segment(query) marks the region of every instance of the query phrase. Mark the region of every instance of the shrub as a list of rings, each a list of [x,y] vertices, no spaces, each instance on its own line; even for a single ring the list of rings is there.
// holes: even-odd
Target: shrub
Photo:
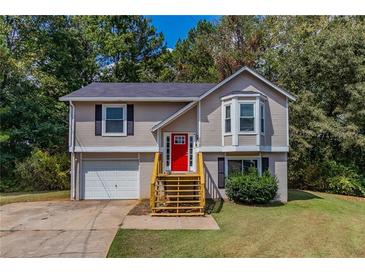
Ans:
[[[341,176],[335,176],[329,179],[329,191],[333,193],[339,194],[350,195],[356,196],[365,197],[365,188],[362,186],[360,181],[352,177],[340,175]]]
[[[270,175],[268,171],[264,172],[264,173],[261,177],[255,168],[250,168],[249,171],[242,174],[233,174],[228,177],[226,181],[226,193],[229,199],[235,202],[250,203],[256,203],[260,204],[267,203],[275,198],[278,188],[278,181],[276,177]]]
[[[41,191],[48,190],[63,190],[69,188],[69,179],[67,167],[68,165],[68,158],[66,154],[61,154],[51,155],[47,152],[39,150],[34,150],[31,154],[31,156],[27,158],[22,162],[16,164],[15,174],[24,190],[37,190]]]

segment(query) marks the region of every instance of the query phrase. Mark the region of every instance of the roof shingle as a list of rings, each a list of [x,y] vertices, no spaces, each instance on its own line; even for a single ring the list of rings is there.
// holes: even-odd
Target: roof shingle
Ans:
[[[87,97],[128,97],[132,98],[145,97],[171,97],[175,98],[190,97],[198,97],[216,85],[213,83],[104,83],[96,82],[88,85],[65,96],[61,97],[62,100],[66,100],[74,98]]]

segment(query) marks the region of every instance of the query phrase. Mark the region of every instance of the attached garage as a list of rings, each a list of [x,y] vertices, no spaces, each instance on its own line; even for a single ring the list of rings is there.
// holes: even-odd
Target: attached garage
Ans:
[[[118,160],[114,159],[106,160],[82,160],[82,170],[81,199],[139,199],[139,164],[138,160]]]

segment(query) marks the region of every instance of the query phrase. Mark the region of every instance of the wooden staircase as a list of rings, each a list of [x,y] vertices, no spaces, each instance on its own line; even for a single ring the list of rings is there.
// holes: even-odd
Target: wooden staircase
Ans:
[[[151,190],[150,205],[152,212],[152,216],[199,216],[204,215],[205,203],[205,182],[203,168],[203,160],[201,152],[198,155],[198,173],[179,173],[169,174],[161,172],[161,158],[160,153],[156,153],[155,156],[154,169],[151,180]]]

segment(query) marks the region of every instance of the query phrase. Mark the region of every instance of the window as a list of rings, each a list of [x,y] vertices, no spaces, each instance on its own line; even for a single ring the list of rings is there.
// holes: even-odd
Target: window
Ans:
[[[185,136],[181,135],[177,135],[179,136],[174,136],[174,144],[185,144]]]
[[[225,133],[231,133],[231,105],[226,105],[225,108],[224,120],[225,126]]]
[[[165,143],[166,151],[166,168],[167,170],[170,166],[170,137],[168,134],[166,137],[166,145]]]
[[[260,132],[263,134],[265,131],[265,113],[264,104],[262,103],[260,103]]]
[[[193,136],[189,136],[189,167],[192,168],[193,166],[193,150],[194,140]]]
[[[253,167],[257,168],[258,166],[258,161],[254,159],[253,160],[247,159],[240,159],[238,160],[228,160],[228,175],[232,174],[233,173],[238,173],[236,172],[242,173],[246,171],[251,167]]]
[[[122,136],[126,135],[126,106],[124,105],[103,105],[103,116],[102,123],[103,121],[102,127],[103,131],[102,131],[104,136]]]
[[[254,103],[241,103],[240,106],[240,131],[243,132],[251,132],[255,130],[254,124],[255,124],[254,105]]]

